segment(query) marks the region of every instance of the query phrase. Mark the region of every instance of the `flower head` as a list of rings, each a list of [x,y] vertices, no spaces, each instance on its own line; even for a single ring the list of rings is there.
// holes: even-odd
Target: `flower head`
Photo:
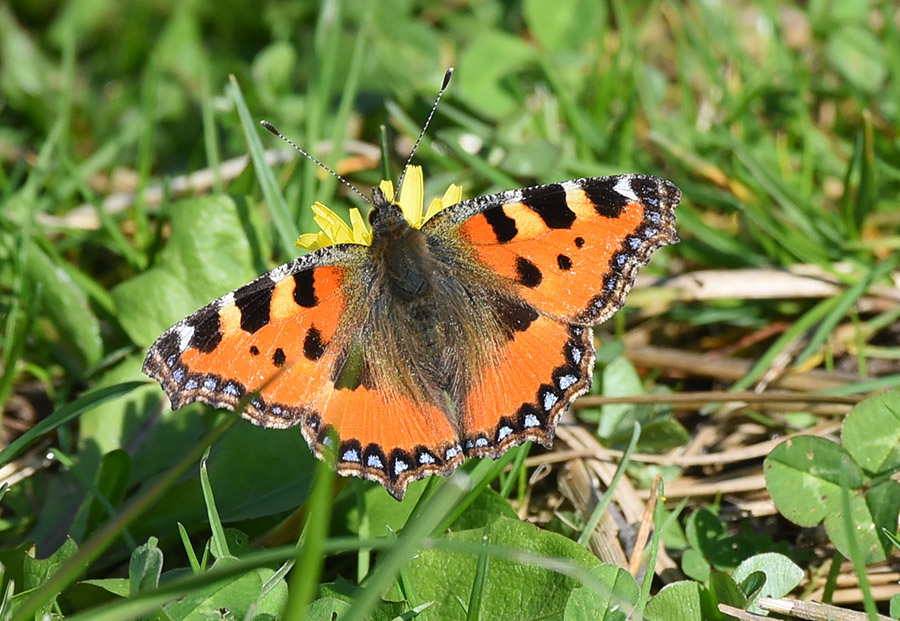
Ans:
[[[424,185],[422,167],[411,165],[408,169],[398,200],[394,201],[395,193],[392,181],[382,181],[379,186],[388,201],[398,203],[406,219],[414,228],[419,228],[439,211],[460,201],[462,189],[458,184],[451,184],[440,199],[434,198],[425,211],[424,206]],[[372,230],[357,208],[350,208],[350,226],[334,212],[320,202],[313,204],[314,219],[320,228],[319,233],[307,233],[300,236],[295,245],[310,250],[343,243],[353,243],[370,246],[372,239]]]

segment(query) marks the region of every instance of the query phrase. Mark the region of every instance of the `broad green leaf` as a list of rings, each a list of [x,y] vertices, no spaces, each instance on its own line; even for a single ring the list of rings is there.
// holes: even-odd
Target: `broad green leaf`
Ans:
[[[746,607],[747,599],[735,580],[729,575],[720,571],[715,571],[710,574],[708,589],[709,597],[714,607],[716,607],[720,604],[725,604],[742,609]]]
[[[616,358],[602,368],[602,391],[604,396],[614,397],[642,395],[646,392],[642,381],[632,363],[624,355]],[[601,407],[601,415],[597,433],[602,438],[609,438],[619,430],[626,427],[630,430],[633,425],[623,422],[625,418],[634,407],[630,404],[606,404]]]
[[[146,544],[137,547],[132,553],[129,565],[129,594],[134,595],[144,590],[156,588],[159,584],[159,580],[163,565],[163,552],[157,547],[158,541],[155,537],[150,537]]]
[[[849,481],[851,489],[858,489],[862,484],[863,476],[859,468],[839,445],[824,439],[808,436],[799,436],[788,440],[777,446],[764,461],[764,470],[767,486],[780,513],[798,525],[810,527],[816,525],[832,512],[840,510],[840,487],[842,479]]]
[[[492,556],[479,611],[480,618],[490,619],[511,618],[553,618],[562,616],[570,593],[581,585],[578,580],[539,566]],[[443,620],[466,619],[466,614],[458,600],[460,593],[468,593],[475,578],[477,554],[464,554],[434,548],[421,550],[408,566],[406,575],[416,594],[419,603],[434,601],[435,605],[422,613],[419,618],[424,620],[437,619]],[[597,565],[597,560],[585,548],[560,535],[541,530],[529,523],[504,517],[495,521],[490,527],[489,549],[494,546],[540,557],[549,557],[587,571]],[[449,533],[444,539],[449,542],[471,544],[480,548],[488,528]]]
[[[72,279],[63,267],[57,264],[35,244],[29,244],[25,267],[28,280],[32,283],[40,286],[40,300],[41,310],[53,322],[63,343],[77,353],[83,365],[90,367],[96,364],[103,355],[103,345],[100,333],[100,322],[89,306],[87,296]]]
[[[645,609],[644,618],[649,621],[709,621],[705,613],[703,600],[706,595],[704,587],[699,583],[691,581],[680,581],[665,586],[653,597],[649,601]]]
[[[867,473],[872,474],[894,470],[900,467],[900,392],[888,392],[871,397],[858,404],[846,417],[843,424],[842,437],[844,446],[851,456]]]
[[[59,568],[62,564],[78,552],[77,544],[71,537],[67,537],[61,546],[52,554],[44,559],[36,559],[37,550],[35,546],[30,547],[23,561],[23,581],[21,590],[13,597],[13,602],[20,602],[29,597],[32,591],[45,583]],[[54,593],[52,598],[41,602],[39,613],[35,618],[40,618],[44,615],[49,615],[56,606],[56,599],[60,593]]]
[[[129,481],[129,477],[131,470],[131,457],[127,451],[120,449],[116,449],[102,456],[96,476],[96,484],[98,489],[109,504],[114,508],[118,506],[124,497]],[[95,498],[90,506],[87,523],[86,532],[91,533],[102,523],[111,517],[107,509],[99,499]]]
[[[238,206],[229,196],[217,196],[183,201],[172,206],[172,234],[161,254],[159,264],[118,286],[113,292],[121,325],[135,343],[147,347],[166,329],[176,321],[260,274],[258,257],[268,255],[267,249],[258,246],[263,235],[258,234],[253,212]]]
[[[689,548],[684,551],[681,561],[681,567],[684,575],[692,579],[701,582],[708,580],[711,570],[711,566],[702,553],[697,548]]]
[[[36,559],[37,552],[36,547],[32,547],[24,559],[23,570],[23,590],[29,590],[41,586],[57,569],[61,564],[77,553],[78,547],[74,540],[67,537],[61,546],[49,556],[43,559]]]
[[[804,575],[803,570],[787,557],[777,553],[762,553],[744,560],[735,570],[732,576],[736,583],[741,584],[753,575],[760,573],[765,576],[765,582],[758,591],[755,597],[764,597],[779,598],[786,595],[799,585]],[[754,604],[748,609],[752,612],[760,613],[764,612]]]
[[[471,41],[460,55],[457,77],[459,95],[474,109],[487,116],[496,119],[508,114],[520,106],[520,96],[509,91],[505,77],[522,69],[532,60],[536,52],[519,38],[497,31],[489,31]]]
[[[287,599],[287,584],[282,580],[270,591],[262,597],[262,588],[265,583],[275,572],[269,569],[260,568],[191,592],[180,599],[165,606],[163,611],[174,619],[218,619],[222,609],[227,609],[234,619],[242,619],[252,610],[254,619],[260,615],[270,614],[279,617]]]
[[[603,22],[606,18],[606,4],[588,0],[557,0],[551,3],[544,0],[527,0],[523,4],[523,15],[529,27],[545,49],[551,52],[563,50],[577,50],[588,40],[602,40],[604,35]]]
[[[310,621],[333,621],[335,613],[339,620],[346,611],[350,609],[353,600],[362,588],[345,582],[321,584],[319,588],[319,598],[310,603],[306,610],[306,618]],[[401,618],[408,618],[401,616],[409,611],[409,606],[404,602],[381,601],[375,607],[367,621],[391,621]]]
[[[565,606],[564,621],[625,621],[639,600],[640,590],[634,578],[624,569],[608,563],[591,569],[591,574],[605,589],[601,591],[594,590],[592,587],[582,586],[573,590]]]
[[[850,520],[858,544],[864,553],[866,564],[885,560],[892,549],[892,542],[884,535],[883,528],[895,532],[900,508],[900,484],[892,480],[888,480],[869,489],[865,495],[858,492],[851,492],[850,502],[851,510]],[[843,520],[843,512],[840,504],[836,503],[836,508],[825,517],[824,524],[829,537],[841,553],[849,558],[850,550],[847,541],[846,529]]]
[[[764,465],[767,486],[778,509],[784,516],[802,526],[814,526],[823,520],[827,533],[838,549],[846,556],[850,557],[845,524],[846,518],[853,525],[854,535],[868,562],[883,560],[891,548],[891,543],[883,534],[882,529],[895,530],[900,504],[900,484],[887,480],[870,488],[860,469],[841,447],[824,439],[806,436],[800,436],[779,445],[766,459]],[[842,480],[849,481],[851,516],[845,518],[842,502]]]

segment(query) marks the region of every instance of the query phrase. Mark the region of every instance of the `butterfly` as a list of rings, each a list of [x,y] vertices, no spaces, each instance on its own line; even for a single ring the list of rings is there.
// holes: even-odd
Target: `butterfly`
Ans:
[[[682,193],[672,182],[650,175],[628,174],[565,181],[467,199],[441,210],[417,229],[379,188],[374,188],[370,215],[371,245],[347,243],[328,246],[286,263],[201,308],[164,332],[148,351],[142,370],[160,383],[175,409],[197,401],[228,410],[244,405],[241,415],[256,425],[280,429],[298,425],[312,452],[321,458],[333,450],[337,473],[373,480],[401,501],[410,482],[431,475],[449,475],[468,457],[498,457],[510,448],[531,440],[550,448],[559,418],[576,397],[589,390],[595,356],[592,327],[608,319],[622,305],[638,271],[658,247],[677,242],[674,212]]]

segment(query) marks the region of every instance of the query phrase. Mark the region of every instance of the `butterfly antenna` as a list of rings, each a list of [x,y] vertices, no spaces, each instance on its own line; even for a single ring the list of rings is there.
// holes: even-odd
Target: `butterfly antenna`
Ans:
[[[284,141],[301,154],[325,170],[338,180],[364,199],[367,203],[372,204],[372,200],[342,176],[279,132],[272,124],[265,120],[261,120],[260,124],[270,132]]]
[[[443,79],[442,85],[437,95],[430,112],[418,137],[414,145],[404,166],[398,181],[396,195],[399,196],[407,170],[428,127],[445,91],[448,87],[455,68],[451,67],[446,72]]]

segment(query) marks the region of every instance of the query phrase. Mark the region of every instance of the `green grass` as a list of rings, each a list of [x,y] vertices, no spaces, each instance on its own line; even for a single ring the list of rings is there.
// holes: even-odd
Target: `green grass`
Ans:
[[[224,614],[228,618],[499,618],[625,618],[724,619],[716,606],[753,607],[756,596],[809,595],[820,585],[830,600],[841,572],[858,576],[864,595],[853,608],[900,614],[900,598],[873,587],[873,566],[893,557],[900,498],[900,405],[898,360],[897,249],[900,236],[900,25],[889,2],[703,3],[574,0],[458,3],[325,1],[270,2],[96,3],[58,2],[0,4],[0,402],[3,408],[0,508],[0,619],[32,619],[39,611],[84,620]],[[147,347],[171,323],[299,252],[292,242],[313,225],[309,207],[316,199],[341,212],[359,201],[304,158],[269,166],[265,153],[283,148],[257,124],[263,118],[365,190],[388,172],[396,179],[448,65],[456,66],[453,82],[415,159],[425,169],[428,198],[459,182],[467,197],[523,185],[624,172],[654,173],[676,182],[685,195],[677,214],[681,244],[661,250],[642,273],[658,279],[597,333],[600,344],[594,394],[633,397],[635,402],[576,409],[578,424],[627,462],[617,473],[641,489],[661,474],[670,493],[685,481],[762,472],[776,512],[753,517],[734,511],[750,493],[660,499],[646,514],[654,525],[638,579],[597,557],[586,528],[604,516],[567,495],[563,464],[550,462],[551,476],[535,477],[537,450],[515,449],[498,462],[470,460],[454,478],[417,482],[401,504],[369,482],[338,479],[311,456],[297,430],[269,431],[197,404],[172,413],[158,387],[139,372]],[[646,455],[687,446],[724,454],[800,430],[820,435],[846,401],[803,403],[804,393],[863,397],[837,435],[781,445],[771,453],[705,470],[675,456],[661,465]],[[803,379],[794,403],[676,407],[666,395],[712,391],[772,390],[783,376]],[[760,269],[743,297],[711,298],[667,287],[664,276],[745,268]],[[838,285],[828,296],[765,297],[766,275],[812,265]],[[648,343],[676,359],[705,354],[745,364],[743,377],[636,359],[635,350]],[[595,489],[594,500],[626,512],[620,486]],[[218,165],[249,153],[251,165],[225,176]],[[359,144],[381,146],[385,126],[389,159],[381,162]],[[206,170],[202,187],[180,190],[182,176]],[[675,584],[663,569],[671,557],[684,576]],[[809,528],[825,529],[827,537],[805,547]]]

